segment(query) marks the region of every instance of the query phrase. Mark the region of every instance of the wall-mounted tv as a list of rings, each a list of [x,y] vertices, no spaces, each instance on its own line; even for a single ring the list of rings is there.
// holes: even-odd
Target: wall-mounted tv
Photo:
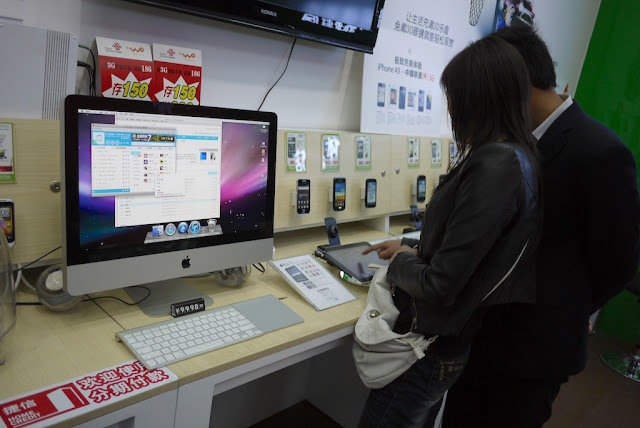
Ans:
[[[125,0],[131,2],[154,6],[250,27],[356,50],[371,53],[376,42],[384,0],[273,0],[269,1],[249,0],[228,0],[224,1],[208,0],[185,0],[181,1],[163,0]]]

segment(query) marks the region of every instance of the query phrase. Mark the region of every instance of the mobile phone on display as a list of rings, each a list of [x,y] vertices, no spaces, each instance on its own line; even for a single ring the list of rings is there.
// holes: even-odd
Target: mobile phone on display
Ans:
[[[364,143],[360,138],[357,142],[357,157],[358,159],[362,159],[364,156]]]
[[[385,103],[386,91],[386,85],[383,83],[378,83],[377,98],[377,106],[380,107],[384,107]]]
[[[423,112],[424,111],[425,97],[425,93],[423,90],[419,90],[418,97],[418,110],[419,112]]]
[[[297,201],[296,205],[298,214],[308,214],[310,211],[310,179],[298,179],[297,184]]]
[[[389,100],[389,105],[394,107],[397,106],[398,98],[397,100],[398,96],[397,90],[398,91],[396,87],[390,87]]]
[[[399,109],[405,109],[406,89],[406,88],[402,86],[400,87],[399,96]]]
[[[346,206],[346,178],[342,177],[335,177],[333,180],[333,211],[343,211]]]
[[[427,110],[431,110],[432,101],[432,97],[431,94],[427,94],[426,97],[426,108]]]
[[[365,208],[372,208],[376,206],[377,186],[377,179],[366,179],[365,192]]]
[[[15,244],[15,223],[14,204],[13,200],[9,199],[0,199],[0,225],[6,237],[9,247],[13,247]]]
[[[426,176],[424,175],[419,175],[417,179],[417,202],[424,202],[426,199]]]

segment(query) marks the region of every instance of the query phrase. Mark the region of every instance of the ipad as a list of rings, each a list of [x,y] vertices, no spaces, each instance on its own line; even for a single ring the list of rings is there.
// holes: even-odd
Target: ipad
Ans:
[[[326,253],[325,258],[328,262],[342,270],[348,275],[356,279],[361,282],[369,282],[375,273],[375,269],[370,269],[368,265],[372,263],[384,266],[388,266],[388,261],[379,258],[377,252],[373,252],[362,256],[362,252],[371,245],[367,242],[354,243],[354,244],[326,247]]]

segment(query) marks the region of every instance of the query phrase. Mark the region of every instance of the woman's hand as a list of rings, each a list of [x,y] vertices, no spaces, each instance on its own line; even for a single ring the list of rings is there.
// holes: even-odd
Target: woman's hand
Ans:
[[[388,260],[393,257],[398,250],[402,246],[401,239],[397,239],[393,240],[389,240],[370,246],[361,253],[364,255],[374,251],[378,251],[378,254],[381,259]]]
[[[392,256],[389,260],[391,264],[395,258],[399,253],[404,252],[409,252],[415,255],[419,254],[418,253],[418,250],[409,246],[405,245],[401,245]]]

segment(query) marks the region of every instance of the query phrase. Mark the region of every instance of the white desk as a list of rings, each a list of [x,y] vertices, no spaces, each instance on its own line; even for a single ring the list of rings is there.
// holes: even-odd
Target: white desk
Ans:
[[[341,424],[350,425],[357,419],[367,391],[357,378],[350,355],[351,334],[356,321],[365,306],[367,288],[344,283],[358,300],[318,312],[305,301],[271,268],[264,275],[254,270],[248,282],[239,289],[225,288],[213,283],[211,278],[188,280],[193,286],[212,296],[216,307],[269,294],[275,295],[303,318],[305,322],[167,366],[178,377],[178,381],[121,403],[65,422],[86,427],[106,426],[134,418],[134,427],[209,426],[209,420],[216,426],[242,426],[256,422],[303,399],[307,399]],[[134,358],[123,345],[114,340],[115,332],[156,322],[165,318],[148,318],[135,306],[127,306],[113,300],[99,300],[97,305],[88,301],[70,313],[53,313],[40,306],[19,306],[17,325],[7,338],[8,349],[6,365],[0,367],[0,401],[4,399],[125,362]],[[317,245],[327,243],[323,230],[311,229],[304,232],[283,233],[276,237],[277,258],[312,252]],[[341,237],[344,243],[383,238],[384,234],[357,224],[341,226]],[[128,299],[123,290],[115,290],[106,294]]]

